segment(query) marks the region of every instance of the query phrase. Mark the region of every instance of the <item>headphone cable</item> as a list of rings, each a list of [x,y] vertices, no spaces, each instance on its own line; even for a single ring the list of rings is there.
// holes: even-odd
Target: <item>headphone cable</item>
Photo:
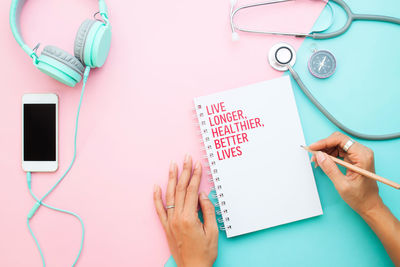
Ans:
[[[79,220],[81,225],[82,230],[82,234],[80,248],[78,254],[73,263],[72,266],[75,266],[80,256],[83,249],[84,238],[85,230],[83,221],[81,217],[76,213],[54,207],[43,202],[46,197],[57,187],[70,171],[75,161],[77,152],[77,140],[79,116],[86,84],[90,71],[90,67],[86,67],[84,72],[82,88],[79,103],[76,117],[74,139],[74,150],[73,157],[69,166],[67,169],[59,179],[44,196],[39,199],[32,191],[32,176],[31,172],[27,172],[27,181],[29,192],[36,202],[29,212],[27,218],[27,225],[30,233],[33,238],[38,249],[42,260],[43,267],[46,266],[45,262],[44,255],[37,239],[32,230],[30,226],[30,221],[41,205],[47,208],[73,216]]]

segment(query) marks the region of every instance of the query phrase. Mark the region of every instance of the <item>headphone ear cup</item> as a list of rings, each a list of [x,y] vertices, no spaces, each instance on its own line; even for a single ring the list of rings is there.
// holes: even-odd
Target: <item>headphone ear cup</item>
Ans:
[[[111,41],[111,30],[110,26],[103,23],[97,20],[92,20],[88,19],[83,22],[79,28],[75,39],[74,48],[74,55],[81,60],[81,62],[90,67],[100,67],[104,64],[109,52]]]
[[[94,23],[95,22],[94,20],[86,19],[80,26],[76,35],[74,45],[74,56],[79,59],[83,64],[84,62],[84,48],[86,40],[89,30]]]
[[[51,77],[73,88],[81,80],[84,71],[84,67],[80,61],[76,58],[65,51],[57,47],[53,46],[46,46],[39,57],[36,66],[39,70]]]

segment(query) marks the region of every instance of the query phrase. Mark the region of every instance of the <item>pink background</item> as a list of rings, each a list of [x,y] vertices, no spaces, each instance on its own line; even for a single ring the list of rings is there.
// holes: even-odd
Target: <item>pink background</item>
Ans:
[[[275,37],[264,37],[241,34],[241,41],[235,44],[231,40],[229,21],[229,0],[182,1],[108,1],[111,22],[113,26],[113,40],[109,58],[103,68],[91,72],[82,108],[78,140],[78,158],[71,172],[59,188],[45,200],[49,204],[77,212],[84,220],[87,232],[79,266],[162,266],[170,256],[163,233],[153,208],[152,192],[155,182],[165,188],[166,174],[170,160],[182,161],[185,153],[191,153],[195,159],[200,157],[200,145],[192,117],[192,99],[197,96],[228,89],[280,76],[267,65],[266,56],[270,47],[282,39],[299,48],[302,39]],[[0,200],[2,204],[0,224],[0,266],[41,266],[40,257],[26,226],[26,216],[34,202],[28,194],[25,175],[21,168],[21,98],[24,93],[52,92],[60,97],[59,113],[59,150],[60,168],[55,174],[33,174],[33,189],[39,197],[46,192],[66,168],[72,158],[74,122],[81,87],[69,88],[37,71],[15,41],[9,29],[8,14],[10,1],[0,1],[2,73],[0,160],[1,172]],[[26,42],[32,47],[42,42],[40,50],[46,45],[56,45],[72,53],[75,34],[81,22],[98,10],[97,1],[63,0],[36,0],[27,2],[22,15],[22,29]],[[80,225],[74,218],[41,208],[31,222],[42,246],[48,266],[70,266],[75,257],[80,243]],[[304,31],[311,28],[323,5],[319,2],[303,0],[289,6],[251,12],[238,18],[244,23],[277,26]],[[256,18],[265,18],[267,13],[269,21],[261,21]],[[201,187],[207,191],[209,186],[205,183]]]

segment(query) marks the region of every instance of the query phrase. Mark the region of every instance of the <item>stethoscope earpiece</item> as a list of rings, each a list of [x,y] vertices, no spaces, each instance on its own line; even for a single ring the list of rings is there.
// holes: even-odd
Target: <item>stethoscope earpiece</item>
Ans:
[[[295,64],[296,60],[296,53],[294,48],[290,45],[286,43],[280,43],[276,44],[270,49],[268,57],[269,63],[271,67],[279,71],[285,71],[289,70],[287,65],[293,66]]]
[[[240,38],[238,33],[236,32],[232,32],[232,41],[237,42],[235,41],[239,41]]]

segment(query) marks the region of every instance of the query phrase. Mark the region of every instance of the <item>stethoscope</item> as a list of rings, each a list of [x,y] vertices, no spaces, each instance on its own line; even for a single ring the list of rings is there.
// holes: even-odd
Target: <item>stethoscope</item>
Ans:
[[[347,127],[340,122],[331,114],[324,107],[312,94],[302,81],[298,74],[293,68],[296,61],[296,51],[292,46],[286,43],[280,43],[273,46],[270,50],[268,56],[269,65],[279,71],[289,71],[295,81],[306,96],[318,109],[326,117],[341,130],[355,137],[362,139],[379,141],[400,138],[400,132],[382,135],[373,135],[360,133]],[[340,29],[330,33],[322,33],[332,25],[332,20],[329,26],[325,29],[308,33],[281,32],[275,31],[259,31],[238,27],[234,21],[235,15],[241,10],[250,8],[291,1],[294,0],[275,0],[254,4],[246,5],[235,8],[237,0],[231,0],[231,16],[230,16],[232,35],[232,40],[238,40],[239,38],[237,31],[259,34],[266,34],[290,36],[301,37],[309,37],[315,39],[326,39],[338,37],[346,32],[350,27],[353,21],[358,20],[378,21],[392,23],[400,25],[400,19],[392,17],[375,15],[357,14],[353,13],[347,4],[342,0],[330,0],[340,6],[347,13],[347,23]],[[308,67],[312,75],[319,78],[328,78],[334,73],[336,66],[336,60],[332,53],[326,50],[314,51],[314,52],[308,63]],[[327,2],[332,14],[332,19],[334,16],[333,10],[329,2]]]

